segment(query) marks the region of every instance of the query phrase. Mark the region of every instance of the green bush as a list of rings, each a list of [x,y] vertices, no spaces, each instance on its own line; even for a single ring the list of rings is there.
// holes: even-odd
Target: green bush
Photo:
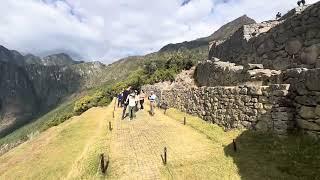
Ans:
[[[109,91],[105,91],[99,90],[92,95],[87,95],[83,97],[77,101],[75,103],[73,111],[76,115],[79,115],[91,108],[94,107],[100,106],[104,106],[110,103],[112,98],[111,94]]]

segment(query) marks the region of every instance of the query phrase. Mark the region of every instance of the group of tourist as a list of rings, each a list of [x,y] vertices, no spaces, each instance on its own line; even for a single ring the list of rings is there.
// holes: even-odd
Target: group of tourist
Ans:
[[[300,8],[301,4],[303,6],[305,6],[306,2],[305,0],[299,0],[297,3]],[[276,15],[276,19],[280,19],[282,16],[282,15],[279,11]]]
[[[129,88],[123,91],[119,94],[118,95],[117,100],[118,98],[118,107],[122,107],[123,108],[122,119],[125,119],[127,111],[128,110],[129,119],[131,120],[136,117],[136,112],[144,109],[144,104],[146,96],[145,92],[142,89],[139,93],[138,90],[135,90],[130,87]],[[151,115],[154,115],[154,110],[156,103],[156,101],[157,97],[153,91],[152,93],[151,91],[150,96],[148,96],[148,100],[150,101],[150,109]]]
[[[301,0],[297,2],[298,6],[302,6],[300,5],[304,6],[306,3],[306,1],[305,0]]]

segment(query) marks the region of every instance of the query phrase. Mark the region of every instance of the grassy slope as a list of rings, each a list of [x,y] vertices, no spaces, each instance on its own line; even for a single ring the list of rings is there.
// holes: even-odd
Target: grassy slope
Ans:
[[[49,129],[37,137],[19,146],[0,157],[0,179],[14,179],[20,177],[27,179],[58,179],[64,177],[71,179],[99,177],[99,154],[107,151],[108,140],[110,137],[107,130],[107,121],[108,117],[112,117],[112,108],[92,108],[80,116],[74,117],[58,126]]]
[[[204,134],[215,143],[219,143],[224,153],[217,152],[215,157],[208,157],[208,161],[203,165],[206,167],[214,167],[218,164],[225,164],[227,168],[228,166],[226,158],[232,158],[238,168],[238,172],[242,179],[320,179],[320,150],[320,143],[309,139],[304,139],[303,137],[291,136],[284,138],[275,137],[270,134],[262,134],[250,131],[240,131],[236,130],[228,132],[224,132],[221,128],[215,125],[209,124],[197,118],[173,109],[167,110],[167,115],[172,118],[182,122],[183,117],[187,116],[187,125],[195,129]],[[209,170],[212,174],[219,174],[219,171],[228,172],[223,168],[216,167],[218,168]],[[233,150],[232,139],[236,139],[238,150],[237,154]],[[185,174],[188,174],[190,170],[194,173],[193,169],[184,169],[180,170]],[[222,173],[224,177],[228,174]],[[212,178],[216,180],[220,178]]]

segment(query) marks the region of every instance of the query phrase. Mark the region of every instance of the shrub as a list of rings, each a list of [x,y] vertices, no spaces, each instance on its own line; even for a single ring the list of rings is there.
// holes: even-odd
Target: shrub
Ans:
[[[112,93],[108,90],[104,91],[102,90],[98,90],[92,95],[91,96],[89,95],[83,97],[77,101],[75,103],[73,111],[76,115],[79,115],[91,108],[94,107],[100,106],[104,106],[110,103],[112,98]]]

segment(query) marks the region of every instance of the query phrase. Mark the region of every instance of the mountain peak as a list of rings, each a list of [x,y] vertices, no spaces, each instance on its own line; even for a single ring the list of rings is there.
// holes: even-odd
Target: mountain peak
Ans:
[[[257,22],[253,19],[249,17],[245,14],[224,25],[216,31],[211,35],[207,38],[211,41],[216,40],[224,40],[231,36],[232,34],[240,28],[245,25],[256,23]]]
[[[249,17],[245,14],[245,15],[239,17],[228,23],[224,25],[208,37],[201,38],[191,41],[186,41],[181,43],[173,44],[169,44],[160,49],[160,52],[169,51],[174,51],[185,48],[188,49],[192,49],[204,46],[208,46],[209,42],[212,41],[217,40],[215,41],[221,40],[225,40],[229,37],[240,28],[245,25],[256,23],[256,21]]]
[[[44,65],[49,66],[63,66],[77,64],[77,62],[72,59],[68,54],[64,53],[57,53],[59,54],[55,54],[47,56],[42,59]]]

